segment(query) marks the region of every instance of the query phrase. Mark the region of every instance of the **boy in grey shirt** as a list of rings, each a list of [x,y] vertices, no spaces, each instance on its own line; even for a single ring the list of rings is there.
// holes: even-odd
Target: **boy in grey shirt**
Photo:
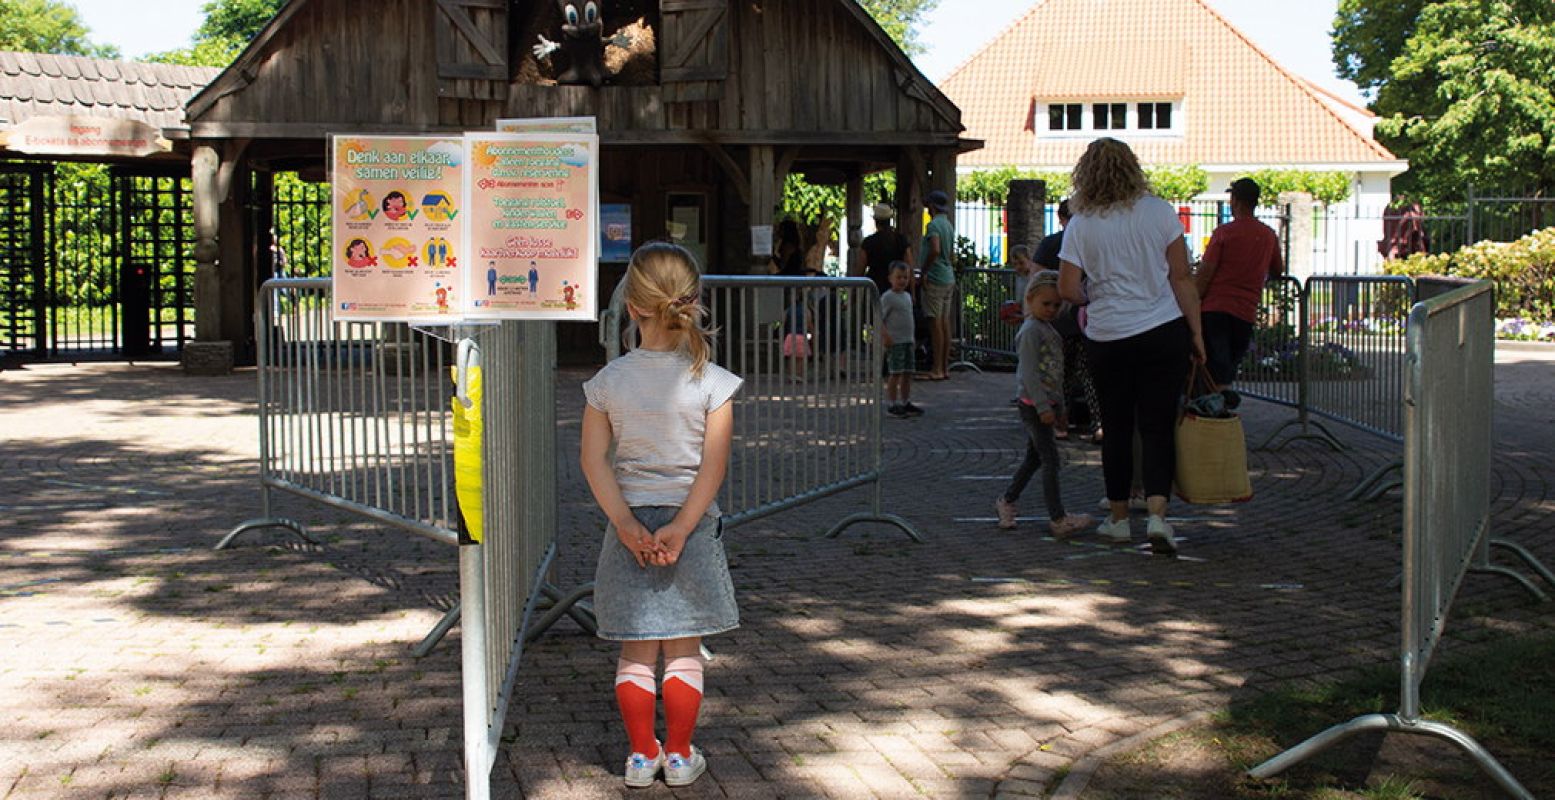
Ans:
[[[901,261],[895,261],[890,264],[888,276],[890,289],[882,294],[880,300],[880,315],[883,339],[886,349],[888,413],[897,418],[922,415],[922,409],[912,404],[910,398],[912,377],[914,369],[914,319],[912,298],[908,291],[912,278],[911,266]]]

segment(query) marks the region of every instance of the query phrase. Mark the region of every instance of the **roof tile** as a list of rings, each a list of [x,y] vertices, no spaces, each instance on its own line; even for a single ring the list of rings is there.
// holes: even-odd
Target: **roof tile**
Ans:
[[[1031,133],[1031,117],[1036,101],[1119,101],[1183,98],[1183,136],[1123,136],[1145,163],[1305,165],[1394,162],[1396,158],[1362,130],[1349,124],[1303,81],[1292,75],[1200,0],[1041,0],[952,73],[940,87],[962,110],[968,137],[985,140],[985,148],[962,156],[959,163],[972,166],[1015,165],[1065,169],[1076,161],[1091,137],[1041,139]]]
[[[191,96],[221,72],[216,69],[92,59],[82,57],[0,51],[0,117],[13,124],[34,116],[74,114],[140,120],[158,127],[177,127],[185,125],[183,107]]]

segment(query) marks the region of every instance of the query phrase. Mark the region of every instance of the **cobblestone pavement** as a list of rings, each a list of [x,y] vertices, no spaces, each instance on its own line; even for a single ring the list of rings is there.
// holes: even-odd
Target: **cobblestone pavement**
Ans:
[[[1341,498],[1361,477],[1397,453],[1395,445],[1341,428],[1344,452],[1305,442],[1251,456],[1256,499],[1236,508],[1175,507],[1184,558],[1169,560],[1082,539],[1055,543],[1028,517],[1014,533],[995,529],[991,502],[1021,454],[1007,374],[964,375],[915,388],[926,418],[885,421],[888,504],[930,537],[918,546],[884,525],[818,540],[829,524],[868,501],[863,489],[737,528],[728,538],[745,626],[715,640],[699,740],[710,756],[710,774],[677,797],[1041,797],[1078,757],[1164,721],[1215,708],[1259,687],[1387,662],[1396,650],[1399,499],[1353,504]],[[408,651],[456,598],[453,549],[384,529],[302,501],[282,498],[277,510],[316,527],[319,546],[265,533],[221,554],[209,547],[238,521],[258,514],[253,374],[188,379],[170,365],[46,365],[0,373],[0,797],[13,798],[461,797],[458,632],[424,660]],[[495,779],[497,797],[616,798],[624,746],[611,696],[614,650],[564,622],[526,654]],[[1550,456],[1555,419],[1555,352],[1518,348],[1499,356],[1495,530],[1555,563]],[[589,577],[601,526],[574,462],[584,370],[560,375],[562,583]],[[1444,648],[1552,627],[1551,614],[1498,578],[1471,576],[1465,583]],[[1065,496],[1074,508],[1090,511],[1101,492],[1096,448],[1066,443]],[[1287,410],[1251,401],[1245,418],[1254,444],[1291,416]],[[1033,486],[1021,508],[1039,519],[1041,493]],[[635,796],[670,796],[662,785]]]

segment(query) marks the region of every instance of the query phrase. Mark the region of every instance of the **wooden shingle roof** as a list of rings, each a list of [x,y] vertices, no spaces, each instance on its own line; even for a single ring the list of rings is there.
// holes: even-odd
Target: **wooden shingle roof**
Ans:
[[[9,127],[33,117],[70,115],[138,120],[161,129],[186,127],[184,112],[186,101],[220,73],[220,69],[121,61],[72,56],[0,51],[0,127]]]

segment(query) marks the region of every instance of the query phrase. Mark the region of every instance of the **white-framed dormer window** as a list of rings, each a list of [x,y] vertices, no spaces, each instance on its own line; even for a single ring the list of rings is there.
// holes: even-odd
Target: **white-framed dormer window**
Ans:
[[[1136,104],[1136,128],[1142,130],[1161,130],[1165,131],[1173,129],[1173,102],[1142,102]]]
[[[1097,100],[1084,102],[1055,101],[1038,103],[1038,119],[1045,119],[1046,123],[1038,126],[1038,135],[1043,138],[1068,138],[1095,135],[1099,132],[1135,133],[1147,136],[1179,136],[1183,134],[1182,100],[1136,101]]]
[[[1127,103],[1092,103],[1091,108],[1091,129],[1096,130],[1123,130],[1127,128]]]
[[[1074,131],[1082,130],[1083,105],[1079,103],[1051,103],[1047,105],[1048,121],[1048,130],[1053,132]]]

